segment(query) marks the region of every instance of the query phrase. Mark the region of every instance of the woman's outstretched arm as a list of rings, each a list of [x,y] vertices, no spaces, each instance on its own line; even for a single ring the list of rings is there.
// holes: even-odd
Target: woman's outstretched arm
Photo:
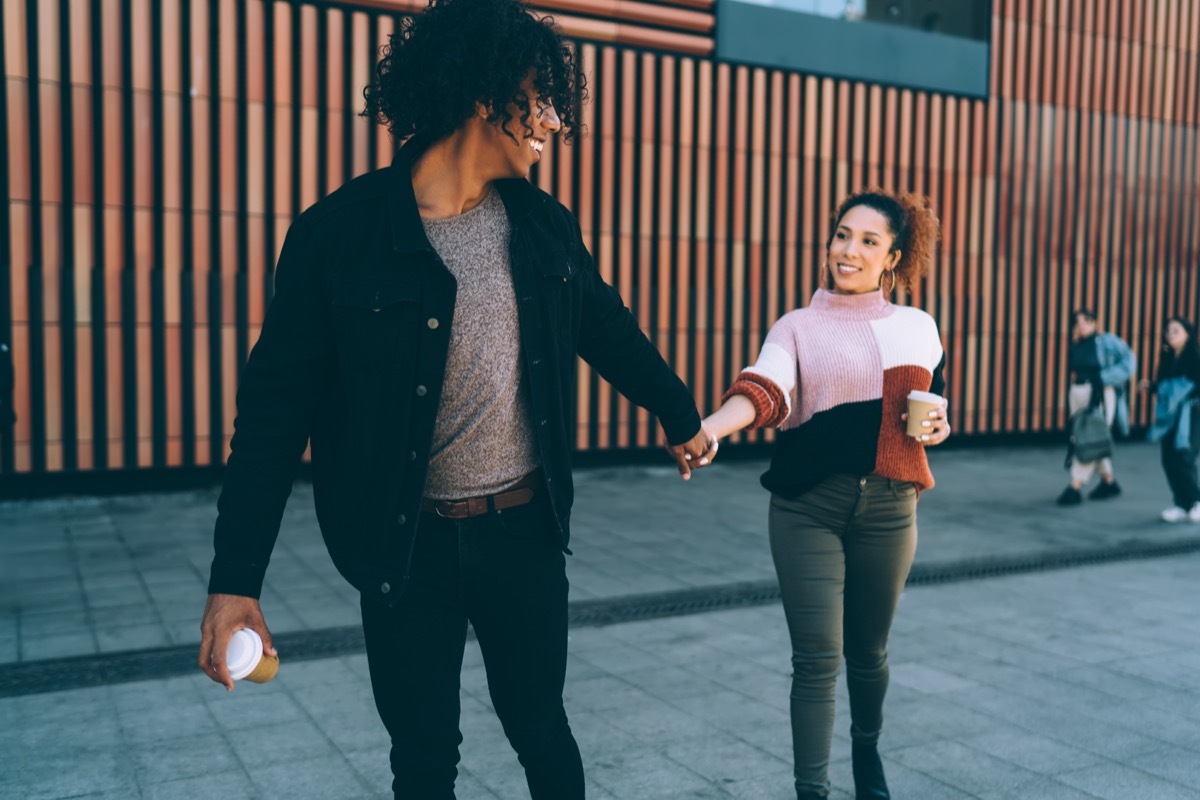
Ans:
[[[731,394],[723,403],[719,409],[704,419],[702,425],[709,433],[718,439],[724,438],[753,424],[756,417],[755,407],[750,398],[743,394]]]

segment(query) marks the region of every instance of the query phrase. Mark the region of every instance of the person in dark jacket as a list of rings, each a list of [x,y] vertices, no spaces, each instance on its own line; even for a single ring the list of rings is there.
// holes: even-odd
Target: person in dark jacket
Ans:
[[[1188,521],[1200,524],[1200,485],[1197,474],[1197,455],[1200,451],[1200,345],[1197,341],[1195,326],[1181,317],[1170,317],[1164,331],[1162,356],[1154,389],[1156,396],[1155,420],[1149,431],[1148,439],[1161,442],[1161,461],[1172,494],[1173,504],[1159,515],[1166,522],[1174,523]],[[1150,388],[1145,382],[1142,388]]]
[[[657,415],[683,477],[715,455],[690,393],[643,334],[616,291],[599,276],[573,215],[526,179],[554,135],[572,136],[585,90],[569,49],[550,21],[534,19],[517,0],[437,0],[391,38],[366,92],[367,110],[403,143],[391,167],[356,178],[302,214],[289,231],[279,260],[274,298],[239,385],[237,418],[218,514],[198,665],[216,682],[234,688],[224,660],[230,635],[243,626],[258,631],[268,654],[275,652],[257,599],[299,460],[309,442],[318,523],[337,568],[360,592],[367,656],[376,705],[390,735],[394,796],[427,800],[453,798],[459,752],[459,678],[469,621],[482,650],[493,705],[525,771],[532,798],[583,798],[583,768],[562,702],[567,650],[567,583],[565,568],[573,490],[570,466],[576,361],[580,356],[628,398]]]

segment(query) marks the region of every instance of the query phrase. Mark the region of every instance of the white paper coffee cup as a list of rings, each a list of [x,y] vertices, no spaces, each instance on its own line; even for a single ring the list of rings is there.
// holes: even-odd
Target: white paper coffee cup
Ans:
[[[931,392],[912,390],[907,397],[908,406],[907,435],[917,438],[929,433],[930,428],[923,425],[922,423],[930,420],[930,412],[941,408],[945,398]]]
[[[227,650],[226,663],[233,680],[248,680],[252,682],[263,683],[272,679],[278,670],[279,658],[263,654],[263,641],[258,633],[251,629],[239,629],[231,636]]]

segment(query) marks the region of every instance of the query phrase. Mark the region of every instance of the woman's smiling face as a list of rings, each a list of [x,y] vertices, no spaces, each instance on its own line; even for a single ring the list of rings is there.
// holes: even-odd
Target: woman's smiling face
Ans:
[[[830,241],[827,252],[827,264],[833,280],[835,292],[846,294],[859,294],[879,289],[884,271],[893,269],[902,254],[893,250],[894,236],[884,215],[869,206],[853,206],[841,217]]]

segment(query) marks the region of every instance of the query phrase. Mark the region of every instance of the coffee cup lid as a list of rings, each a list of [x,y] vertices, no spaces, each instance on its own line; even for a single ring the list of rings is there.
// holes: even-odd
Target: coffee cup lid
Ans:
[[[944,399],[939,395],[929,392],[917,390],[912,390],[908,395],[909,399],[926,401],[928,402],[939,403]]]
[[[263,651],[263,643],[257,632],[251,629],[239,629],[231,636],[227,650],[226,661],[232,679],[237,680],[243,679],[255,669],[262,657]]]

